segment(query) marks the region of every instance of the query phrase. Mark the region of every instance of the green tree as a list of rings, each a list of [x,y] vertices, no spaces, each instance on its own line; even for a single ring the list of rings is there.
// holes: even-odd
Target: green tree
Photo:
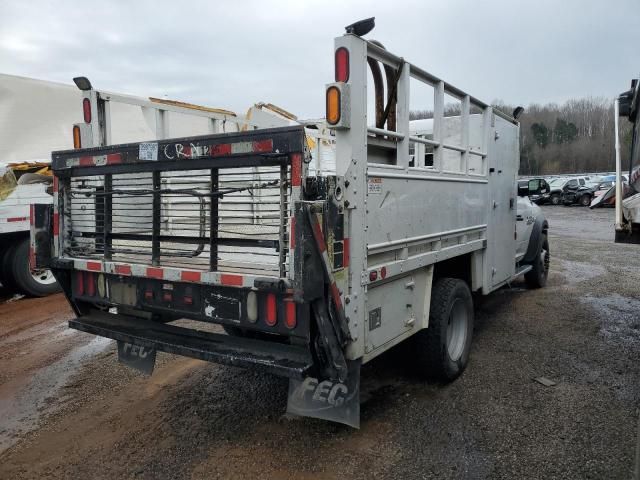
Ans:
[[[565,121],[565,120],[557,117],[555,127],[553,133],[553,137],[554,143],[559,144],[571,143],[576,139],[578,132],[576,125],[574,123]]]
[[[532,134],[537,145],[541,147],[541,148],[545,148],[549,143],[550,139],[550,132],[548,128],[541,122],[540,123],[536,122],[531,125]]]

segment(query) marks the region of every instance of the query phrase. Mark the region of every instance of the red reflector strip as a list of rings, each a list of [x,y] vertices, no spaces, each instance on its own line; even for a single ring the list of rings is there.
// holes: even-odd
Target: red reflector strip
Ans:
[[[289,248],[294,250],[295,246],[295,233],[296,219],[295,217],[291,217],[290,226],[290,241]]]
[[[291,329],[295,328],[297,323],[296,316],[296,304],[292,301],[289,300],[284,302],[285,308],[285,324],[287,328]]]
[[[11,218],[7,218],[7,222],[20,222],[28,220],[28,217],[9,217]]]
[[[86,156],[84,157],[80,157],[79,160],[79,166],[95,166],[94,157],[90,156]]]
[[[253,152],[272,152],[273,148],[273,143],[271,139],[267,140],[257,141],[253,142]]]
[[[349,266],[349,262],[350,258],[349,253],[349,249],[350,245],[349,238],[344,238],[343,241],[343,267],[346,268]]]
[[[102,266],[101,263],[97,262],[92,262],[88,261],[86,264],[86,269],[92,271],[100,271],[102,270]]]
[[[147,277],[159,279],[163,279],[163,269],[159,268],[148,267],[146,270]]]
[[[116,265],[115,268],[115,273],[121,275],[128,275],[130,276],[132,274],[131,267],[128,265]]]
[[[211,156],[216,156],[229,155],[231,152],[231,144],[221,144],[217,145],[212,145],[210,148]]]
[[[302,155],[298,153],[291,155],[291,182],[292,186],[301,186],[302,180],[301,176],[302,174]]]
[[[53,192],[58,192],[59,190],[59,181],[57,176],[53,176]]]
[[[76,271],[76,294],[80,296],[84,295],[84,289],[83,272],[81,271]]]
[[[53,234],[54,236],[58,236],[59,234],[59,214],[58,212],[54,212],[53,217]]]
[[[29,251],[29,264],[30,268],[34,268],[36,264],[35,252],[34,248],[30,246]]]
[[[265,323],[269,326],[274,326],[277,321],[276,298],[275,294],[271,293],[267,295],[265,304],[266,310]]]
[[[181,273],[181,277],[180,277],[182,281],[191,282],[201,282],[201,274],[200,272],[190,271],[182,271]]]
[[[235,286],[242,286],[243,284],[243,277],[238,275],[222,274],[220,278],[220,282],[222,285]]]
[[[107,164],[111,165],[114,164],[118,164],[122,163],[122,157],[120,153],[116,153],[114,154],[107,154],[106,156],[106,160]]]

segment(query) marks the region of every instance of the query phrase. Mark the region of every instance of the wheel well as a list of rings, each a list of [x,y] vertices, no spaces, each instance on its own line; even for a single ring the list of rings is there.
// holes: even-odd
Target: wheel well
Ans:
[[[471,288],[471,254],[466,254],[464,255],[458,256],[436,263],[434,267],[434,272],[433,274],[434,280],[440,278],[447,277],[460,279],[466,282]]]
[[[21,231],[19,232],[15,232],[7,233],[0,235],[0,247],[4,248],[9,245],[11,245],[25,238],[29,237],[29,231]]]

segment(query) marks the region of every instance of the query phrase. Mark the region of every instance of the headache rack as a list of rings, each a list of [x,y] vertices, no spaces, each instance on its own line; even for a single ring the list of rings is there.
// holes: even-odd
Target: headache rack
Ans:
[[[53,214],[59,236],[54,240],[57,258],[183,269],[205,272],[216,272],[285,278],[289,278],[289,220],[293,213],[292,203],[299,194],[304,152],[304,128],[297,126],[111,146],[53,153],[53,168],[57,178],[57,211]]]

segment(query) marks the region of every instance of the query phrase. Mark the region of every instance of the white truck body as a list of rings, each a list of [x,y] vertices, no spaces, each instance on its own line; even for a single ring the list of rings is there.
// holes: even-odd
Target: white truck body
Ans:
[[[519,162],[519,125],[516,120],[352,32],[335,39],[336,82],[327,85],[327,123],[275,128],[244,128],[241,120],[219,112],[208,124],[210,135],[167,138],[165,118],[155,114],[154,138],[132,144],[112,145],[111,102],[129,100],[88,89],[82,93],[92,106],[92,119],[80,125],[84,145],[97,148],[53,153],[54,171],[60,180],[55,189],[52,265],[66,280],[63,287],[78,316],[69,326],[119,340],[119,359],[149,373],[158,350],[270,372],[291,378],[288,411],[359,425],[359,367],[404,340],[414,351],[410,361],[450,381],[462,373],[468,359],[473,328],[472,292],[487,295],[525,273],[529,284],[539,287],[545,284],[549,265],[546,219],[515,186]],[[409,122],[413,81],[434,90],[433,120]],[[170,325],[176,316],[223,325],[230,336]],[[368,82],[367,69],[373,64],[387,72],[388,94]],[[444,115],[446,94],[460,101],[460,114],[452,118]],[[126,221],[118,220],[132,209],[148,211],[147,220]],[[375,89],[376,112],[367,111]],[[236,122],[232,133],[222,127]]]

